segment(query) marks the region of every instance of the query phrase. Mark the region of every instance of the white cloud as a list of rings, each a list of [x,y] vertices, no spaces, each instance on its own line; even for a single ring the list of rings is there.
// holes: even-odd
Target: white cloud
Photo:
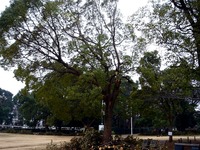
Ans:
[[[0,88],[6,90],[10,92],[14,95],[16,95],[19,91],[21,89],[25,86],[24,85],[23,83],[18,81],[14,78],[14,73],[13,75],[12,71],[6,71],[1,68],[0,69]]]

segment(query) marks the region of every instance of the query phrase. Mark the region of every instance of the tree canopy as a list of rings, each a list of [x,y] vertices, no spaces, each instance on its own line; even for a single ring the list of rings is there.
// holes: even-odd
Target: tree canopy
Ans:
[[[8,8],[1,14],[0,21],[0,65],[4,67],[15,67],[15,75],[17,79],[24,81],[26,85],[25,89],[34,93],[34,97],[26,97],[27,102],[34,102],[35,98],[41,103],[48,107],[53,114],[55,118],[67,121],[73,118],[80,120],[85,116],[93,118],[100,116],[103,101],[105,111],[104,122],[104,143],[111,141],[111,131],[113,111],[116,102],[120,102],[122,108],[129,109],[125,115],[130,116],[130,114],[140,112],[144,105],[163,112],[159,117],[168,121],[171,128],[175,118],[184,106],[189,106],[181,101],[183,99],[190,96],[195,83],[199,82],[200,51],[199,20],[199,3],[197,0],[189,1],[180,0],[153,1],[150,9],[146,8],[141,9],[138,13],[132,16],[132,22],[128,23],[123,22],[117,6],[117,0],[107,1],[91,0],[85,1],[77,0],[71,1],[49,0],[14,0]],[[161,70],[161,63],[162,58],[157,56],[160,51],[147,52],[138,62],[139,57],[143,56],[142,52],[149,43],[156,43],[159,47],[163,47],[167,51],[166,55],[170,64],[163,70]],[[133,86],[132,96],[136,99],[126,98],[130,91],[131,76],[137,64],[138,66],[136,71],[140,75],[139,82],[139,86]],[[135,28],[141,32],[141,37],[139,38],[134,34]],[[152,112],[157,113],[151,109],[142,109],[142,111]],[[95,114],[90,112],[99,111]]]
[[[157,51],[153,51],[151,52],[146,52],[142,58],[141,58],[139,67],[138,67],[137,71],[140,75],[139,80],[140,88],[142,88],[132,92],[132,98],[140,105],[136,106],[140,108],[138,112],[142,117],[146,116],[151,118],[154,125],[160,127],[164,127],[168,128],[171,132],[175,124],[178,120],[177,117],[185,116],[185,112],[189,114],[193,114],[196,107],[197,107],[198,101],[193,101],[193,92],[195,88],[192,84],[192,75],[190,66],[187,62],[183,60],[180,64],[174,64],[168,67],[163,70],[160,69],[160,65],[161,61]]]
[[[182,59],[186,59],[195,68],[200,66],[199,35],[199,18],[200,12],[199,8],[200,2],[197,0],[190,1],[184,0],[166,0],[161,2],[157,0],[153,0],[149,7],[144,8],[138,11],[138,15],[134,15],[133,19],[134,25],[138,27],[138,29],[142,32],[145,37],[144,38],[156,44],[160,47],[164,47],[167,51],[166,55],[167,55],[169,59],[168,63],[173,62],[179,61]]]
[[[55,117],[59,119],[69,123],[71,120],[82,121],[85,117],[99,119],[100,117],[102,107],[101,104],[102,97],[100,88],[95,86],[91,83],[87,82],[90,81],[90,74],[85,74],[78,78],[79,77],[74,77],[71,75],[59,76],[59,74],[55,73],[50,73],[52,74],[48,74],[48,78],[45,79],[45,81],[44,85],[37,85],[39,88],[35,91],[36,97],[37,97],[39,102],[45,106],[47,106]]]
[[[38,84],[43,85],[48,84],[46,79],[49,74],[56,71],[60,76],[71,75],[80,82],[82,78],[87,84],[89,83],[93,85],[90,96],[98,92],[105,104],[105,120],[104,141],[108,142],[111,138],[111,124],[113,108],[120,91],[121,81],[123,78],[128,80],[127,76],[129,72],[133,70],[133,61],[136,60],[137,48],[133,49],[133,46],[135,37],[131,26],[122,22],[120,14],[117,7],[117,1],[87,1],[83,2],[78,0],[76,1],[52,1],[40,0],[36,1],[22,0],[15,0],[2,14],[0,19],[1,33],[1,49],[0,51],[2,66],[16,66],[15,74],[18,79],[25,81],[27,89],[39,90]],[[70,94],[76,95],[77,86],[74,90],[70,90]],[[95,99],[91,104],[96,104]],[[87,89],[89,86],[81,87]],[[87,90],[80,89],[85,92]]]

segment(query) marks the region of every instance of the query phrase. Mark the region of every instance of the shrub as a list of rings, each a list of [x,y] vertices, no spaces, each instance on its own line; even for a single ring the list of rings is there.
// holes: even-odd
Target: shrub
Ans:
[[[53,143],[53,142],[52,140],[50,144],[47,144],[46,149],[47,150],[69,150],[70,148],[68,143],[64,142],[60,143],[60,145]]]
[[[69,144],[69,148],[73,150],[73,149],[77,150],[81,150],[81,148],[82,138],[72,138],[70,143]]]
[[[114,136],[112,141],[106,145],[103,145],[102,142],[102,133],[100,133],[97,131],[93,129],[88,129],[84,134],[84,135],[80,137],[76,137],[71,139],[70,143],[66,143],[66,142],[60,144],[60,146],[55,144],[54,145],[52,141],[50,144],[48,144],[46,149],[49,150],[93,150],[108,149],[112,149],[121,150],[119,149],[130,150],[134,149],[138,150],[142,148],[141,147],[142,141],[135,137],[131,135],[130,135],[125,138],[119,135],[116,135]]]
[[[138,144],[139,140],[139,138],[135,137],[132,135],[128,135],[125,139],[124,137],[124,142],[131,145],[135,145]]]
[[[82,150],[87,150],[91,148],[92,147],[98,147],[98,144],[99,146],[102,142],[102,135],[97,131],[93,129],[87,129],[85,133],[82,137],[78,138],[73,138],[70,143],[69,145],[71,149]]]

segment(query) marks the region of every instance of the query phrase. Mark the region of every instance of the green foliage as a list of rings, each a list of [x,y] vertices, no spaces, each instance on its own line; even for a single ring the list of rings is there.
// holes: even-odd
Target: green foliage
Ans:
[[[137,69],[137,71],[140,75],[140,78],[139,78],[141,86],[145,88],[146,87],[147,89],[147,87],[151,88],[152,91],[157,92],[155,91],[159,90],[159,85],[160,83],[159,78],[161,63],[160,57],[158,56],[158,52],[156,51],[152,51],[154,52],[147,52],[145,53],[143,59],[142,57],[140,61],[140,65]]]
[[[162,78],[163,82],[165,85],[166,86],[162,89],[169,92],[176,91],[177,94],[182,94],[179,96],[191,96],[191,93],[193,88],[192,83],[193,78],[194,80],[192,73],[192,69],[191,71],[190,66],[185,60],[181,60],[183,61],[178,64],[172,65],[169,69],[165,69],[163,72]],[[177,91],[177,90],[181,90],[182,91]],[[168,90],[169,88],[170,90],[170,91]]]
[[[168,51],[165,54],[166,59],[167,57],[169,63],[174,63],[183,59],[187,60],[187,62],[195,67],[199,67],[200,62],[199,48],[199,28],[196,26],[200,26],[197,18],[199,18],[199,14],[200,8],[196,8],[200,5],[198,0],[190,1],[165,1],[153,0],[148,7],[141,9],[138,13],[133,16],[133,24],[144,34],[141,34],[144,39],[145,38],[148,42],[156,44],[160,47],[164,47],[164,49]]]
[[[123,80],[120,93],[118,99],[118,100],[115,105],[114,108],[114,115],[119,117],[122,118],[123,118],[123,120],[130,118],[130,117],[135,115],[135,111],[134,110],[136,109],[133,109],[133,105],[135,104],[135,101],[132,100],[130,96],[132,89],[133,91],[133,87],[136,88],[137,88],[137,84],[135,83],[134,83],[130,78],[128,83],[126,80]]]
[[[0,32],[1,40],[4,41],[0,50],[2,65],[7,66],[11,65],[16,67],[15,74],[19,80],[25,81],[27,91],[34,91],[38,100],[52,112],[52,116],[60,120],[69,121],[73,119],[80,120],[85,116],[96,119],[100,116],[102,99],[107,107],[105,120],[108,124],[105,128],[105,133],[110,132],[105,135],[106,140],[110,140],[111,131],[112,113],[114,105],[117,100],[121,87],[121,81],[126,78],[127,74],[133,71],[133,61],[137,61],[137,52],[141,49],[135,49],[131,46],[135,44],[133,40],[134,34],[133,29],[128,26],[122,21],[120,13],[117,8],[117,1],[79,1],[62,1],[52,0],[53,1],[40,0],[36,1],[21,0],[13,2],[12,6],[7,9],[11,12],[8,17],[15,16],[16,20],[12,18],[5,21],[8,26]],[[13,14],[22,6],[22,18],[18,13]],[[130,50],[133,51],[134,57],[129,57]],[[6,18],[3,14],[0,19]],[[0,26],[4,23],[0,21]],[[5,14],[10,13],[5,11]]]
[[[136,149],[141,149],[142,142],[143,141],[139,139],[132,136],[128,136],[125,138],[124,139],[117,135],[114,138],[111,145],[102,145],[101,143],[97,142],[94,141],[97,140],[102,140],[102,137],[98,132],[94,131],[90,130],[92,131],[86,132],[87,136],[82,137],[78,138],[73,138],[70,143],[63,142],[59,144],[55,144],[52,140],[46,147],[47,150],[55,150],[70,149],[74,149],[78,150],[81,149],[85,150],[89,149],[93,150],[98,149],[123,149],[131,149],[134,147],[138,148]]]
[[[102,137],[101,133],[100,133],[97,131],[93,129],[88,129],[84,134],[84,136],[79,138],[73,138],[71,141],[69,145],[70,149],[76,149],[87,150],[93,147],[99,147],[97,146],[101,145],[102,141]]]
[[[194,106],[192,106],[192,104],[186,101],[182,101],[180,104],[182,109],[182,113],[179,113],[177,116],[175,123],[176,126],[179,131],[185,131],[186,128],[192,128],[196,125],[195,114],[194,116],[195,112]]]
[[[50,113],[48,109],[49,108],[47,108],[39,103],[36,98],[35,99],[34,93],[25,93],[22,91],[21,91],[13,98],[15,103],[17,106],[19,113],[20,118],[23,118],[23,121],[22,119],[23,124],[27,124],[27,125],[32,127],[36,127],[37,123],[42,120],[46,120]]]
[[[63,2],[61,1],[51,1],[47,2],[44,6],[43,11],[43,15],[44,19],[48,19],[47,18],[55,16],[55,18],[58,14],[59,16],[59,10],[60,12],[59,7]]]
[[[17,24],[26,18],[26,16],[25,18],[27,12],[27,8],[26,3],[23,2],[25,1],[19,0],[17,1],[13,1],[15,2],[11,3],[10,7],[7,7],[3,13],[1,14],[0,25],[1,26],[3,30],[1,30],[1,35],[2,33],[3,32],[8,31],[11,27],[19,25]]]
[[[4,90],[0,88],[0,124],[4,123],[7,124],[12,124],[12,118],[15,117],[11,115],[12,111],[13,111],[13,107],[14,105],[12,101],[12,94],[8,91]]]
[[[99,118],[100,116],[101,108],[101,104],[100,100],[102,99],[101,93],[101,89],[97,88],[99,87],[94,87],[93,83],[91,83],[91,76],[86,74],[82,75],[79,77],[75,78],[71,75],[57,76],[59,74],[55,73],[49,74],[49,76],[45,81],[44,85],[40,85],[36,93],[37,98],[39,99],[41,103],[48,107],[55,116],[57,118],[66,122],[68,122],[72,120],[72,119],[77,120],[81,120],[85,117],[94,118]]]
[[[160,127],[168,125],[172,127],[177,116],[182,113],[187,108],[183,108],[181,103],[186,102],[188,105],[187,110],[191,107],[195,108],[195,106],[189,105],[190,101],[187,101],[188,98],[192,97],[192,91],[193,87],[191,83],[193,78],[190,67],[187,62],[183,60],[179,63],[173,65],[163,70],[160,70],[160,60],[158,56],[157,57],[158,53],[154,51],[155,52],[151,52],[145,53],[143,58],[141,58],[140,65],[137,70],[140,75],[139,81],[140,79],[141,90],[136,90],[132,92],[132,97],[138,110],[140,117],[136,124],[146,124],[148,122],[150,126]],[[152,121],[148,121],[149,119]],[[147,121],[146,123],[143,121]]]

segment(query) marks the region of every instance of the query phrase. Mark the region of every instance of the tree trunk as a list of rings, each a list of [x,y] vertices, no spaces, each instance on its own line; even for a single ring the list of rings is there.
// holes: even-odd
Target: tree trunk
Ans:
[[[169,135],[169,142],[172,142],[173,140],[173,134],[172,127],[170,127],[168,133],[169,134],[170,133],[172,135]]]
[[[112,139],[111,134],[112,136],[112,119],[113,111],[112,104],[111,106],[109,102],[107,103],[106,104],[105,109],[104,124],[103,140],[103,144],[105,144],[109,143]]]
[[[174,120],[173,117],[174,119],[173,114],[170,113],[169,118],[169,128],[168,135],[170,132],[169,138],[169,142],[172,142],[173,140],[173,124]]]
[[[103,95],[104,95],[103,101],[105,102],[105,108],[104,125],[103,142],[103,144],[107,144],[107,143],[111,142],[112,138],[112,122],[113,110],[115,102],[117,99],[119,93],[120,85],[121,81],[120,80],[116,80],[116,77],[114,83],[113,81],[113,77],[115,77],[114,75],[110,80],[110,82],[105,88],[103,91]]]

